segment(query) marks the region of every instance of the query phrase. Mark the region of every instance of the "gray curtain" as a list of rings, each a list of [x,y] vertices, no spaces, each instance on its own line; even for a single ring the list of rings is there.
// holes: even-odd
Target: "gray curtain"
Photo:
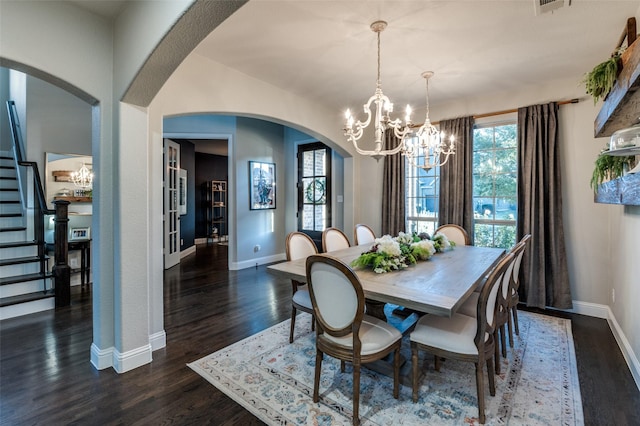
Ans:
[[[572,309],[572,301],[568,276],[563,227],[562,194],[560,150],[558,142],[558,107],[556,103],[526,107],[518,109],[518,140],[519,148],[518,175],[518,239],[530,232],[532,237],[524,255],[521,270],[521,296],[528,306],[543,308],[547,306],[562,309]]]
[[[449,224],[455,224],[463,227],[468,233],[473,243],[473,189],[472,184],[473,162],[473,131],[474,121],[473,117],[463,117],[455,119],[440,121],[439,128],[446,133],[446,139],[452,134],[456,137],[456,153],[451,155],[447,163],[440,168],[440,187],[438,220],[440,225]]]
[[[381,229],[382,235],[387,235],[395,236],[400,232],[405,232],[405,164],[404,157],[399,153],[394,155],[384,157],[383,187],[382,202],[382,218]],[[385,149],[391,149],[398,145],[399,141],[392,132],[385,132]]]

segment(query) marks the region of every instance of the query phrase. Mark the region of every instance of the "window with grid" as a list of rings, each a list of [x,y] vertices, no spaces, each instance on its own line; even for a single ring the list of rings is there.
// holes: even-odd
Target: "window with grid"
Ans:
[[[517,125],[513,123],[481,126],[477,126],[474,130],[473,157],[473,193],[474,215],[474,246],[511,248],[516,242],[517,192]]]
[[[425,232],[432,236],[438,225],[439,191],[439,167],[433,168],[427,171],[410,165],[406,159],[405,164],[406,175],[405,179],[406,185],[405,189],[406,215],[406,232],[411,233],[418,233]],[[419,158],[417,163],[421,163]]]

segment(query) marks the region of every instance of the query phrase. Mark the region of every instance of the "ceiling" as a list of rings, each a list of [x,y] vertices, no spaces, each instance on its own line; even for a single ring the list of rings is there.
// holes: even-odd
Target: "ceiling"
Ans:
[[[304,1],[250,0],[217,28],[195,49],[195,53],[287,90],[304,96],[337,111],[342,111],[349,107],[355,112],[374,93],[376,79],[376,35],[369,27],[376,20],[386,20],[389,26],[381,34],[381,78],[383,91],[396,105],[396,113],[408,103],[418,110],[425,106],[425,83],[420,73],[427,70],[436,72],[429,85],[431,106],[444,102],[505,93],[524,88],[534,89],[549,80],[567,79],[577,87],[585,73],[609,57],[616,45],[628,18],[640,13],[640,1],[573,0],[571,6],[535,16],[534,0],[470,1],[352,0],[348,1],[312,0]],[[80,5],[111,17],[117,16],[126,1],[75,1]]]

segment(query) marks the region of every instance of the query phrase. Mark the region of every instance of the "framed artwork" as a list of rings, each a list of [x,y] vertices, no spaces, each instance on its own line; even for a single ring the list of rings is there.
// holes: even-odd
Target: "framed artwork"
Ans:
[[[275,168],[275,163],[270,163],[253,161],[249,161],[250,210],[276,209],[276,191]]]
[[[84,227],[82,228],[71,228],[70,231],[69,241],[73,241],[86,240],[90,239],[90,228],[88,227]]]

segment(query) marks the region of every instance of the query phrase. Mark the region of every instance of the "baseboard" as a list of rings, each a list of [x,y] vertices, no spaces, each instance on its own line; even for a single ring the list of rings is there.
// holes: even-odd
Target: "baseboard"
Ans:
[[[164,330],[160,331],[162,332],[155,333],[149,336],[150,345],[153,351],[166,347],[166,334]]]
[[[234,262],[230,263],[229,268],[231,270],[239,270],[257,266],[259,265],[271,263],[286,260],[286,256],[283,252],[279,254],[273,255],[240,262]]]
[[[598,318],[607,319],[609,318],[611,311],[607,305],[598,304],[587,302],[576,301],[572,301],[573,309],[563,310],[564,311]]]
[[[640,391],[640,363],[637,357],[627,339],[624,333],[620,327],[612,311],[608,305],[597,304],[588,302],[572,301],[573,305],[573,309],[563,311],[599,318],[605,319],[608,323],[613,335],[625,359],[636,384]]]
[[[121,353],[116,349],[113,350],[113,368],[118,373],[124,373],[151,362],[152,360],[152,349],[150,343],[141,347]]]
[[[91,363],[97,370],[103,370],[113,366],[113,354],[114,348],[112,347],[103,350],[99,348],[92,342],[91,349]]]
[[[180,252],[180,259],[181,259],[192,254],[196,252],[196,246],[195,244]]]
[[[638,359],[616,319],[613,313],[609,307],[607,307],[609,314],[607,320],[614,336],[629,367],[637,387],[640,391],[640,362]]]

